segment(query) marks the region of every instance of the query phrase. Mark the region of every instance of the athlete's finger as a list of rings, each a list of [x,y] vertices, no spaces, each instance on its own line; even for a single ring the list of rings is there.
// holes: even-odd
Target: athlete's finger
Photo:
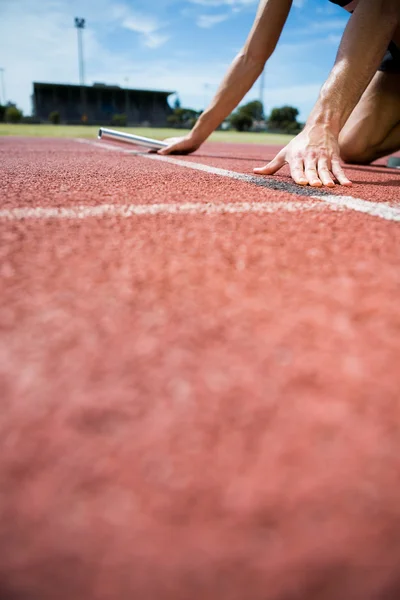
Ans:
[[[307,185],[308,181],[304,173],[304,166],[303,159],[299,157],[291,159],[289,163],[291,176],[295,182],[300,185]]]
[[[311,154],[305,158],[305,175],[310,186],[315,187],[321,187],[322,183],[318,176],[317,169],[316,159],[315,155]]]
[[[194,144],[190,141],[186,139],[182,140],[182,139],[171,138],[173,139],[166,139],[165,142],[170,142],[168,146],[161,149],[156,152],[162,155],[167,155],[173,153],[182,154],[186,154],[190,152],[195,150]]]
[[[163,155],[167,155],[175,152],[180,153],[187,151],[184,144],[182,143],[175,143],[177,144],[172,144],[168,146],[157,151],[157,153]]]
[[[253,172],[259,174],[267,174],[271,175],[277,172],[281,168],[283,167],[286,162],[284,149],[276,155],[276,156],[273,160],[263,167],[253,169]]]
[[[348,179],[344,172],[339,160],[336,156],[332,160],[332,169],[331,167],[332,172],[337,179],[340,185],[351,186],[352,182]]]
[[[329,187],[334,187],[335,185],[330,172],[330,161],[324,156],[318,158],[318,164],[317,168],[319,177],[323,185]]]

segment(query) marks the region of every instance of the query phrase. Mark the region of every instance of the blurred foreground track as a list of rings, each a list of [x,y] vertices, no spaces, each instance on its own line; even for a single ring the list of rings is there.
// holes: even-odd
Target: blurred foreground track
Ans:
[[[400,224],[349,210],[332,211],[328,205],[305,198],[303,211],[299,196],[131,155],[105,151],[68,140],[17,140],[2,140],[0,155],[3,172],[0,209],[69,209],[73,218],[0,219],[2,291],[0,365],[2,372],[0,427],[0,600],[132,600],[397,600],[400,596],[400,375],[397,362],[400,354]],[[263,149],[212,145],[185,159],[243,172],[259,160]],[[378,166],[358,172],[363,183],[350,191],[370,201],[392,201],[393,173]],[[77,207],[178,205],[194,203],[197,213],[135,211],[128,217],[111,210],[102,214],[86,212],[76,218]],[[219,212],[220,203],[271,204],[270,212]],[[214,208],[204,212],[197,208],[203,203]],[[285,202],[294,210],[280,209]]]

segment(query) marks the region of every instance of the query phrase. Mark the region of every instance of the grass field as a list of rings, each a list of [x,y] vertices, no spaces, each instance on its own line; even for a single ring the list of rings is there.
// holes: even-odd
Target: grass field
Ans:
[[[79,125],[75,126],[43,124],[44,125],[20,124],[14,124],[0,123],[0,136],[27,136],[31,137],[92,138],[97,137],[98,126],[83,126]],[[233,131],[216,131],[210,136],[210,140],[222,142],[252,143],[277,145],[286,144],[295,136],[283,134],[277,134],[246,132],[241,133]],[[188,130],[165,128],[128,127],[123,129],[125,131],[158,139],[163,139],[183,135],[187,134]]]

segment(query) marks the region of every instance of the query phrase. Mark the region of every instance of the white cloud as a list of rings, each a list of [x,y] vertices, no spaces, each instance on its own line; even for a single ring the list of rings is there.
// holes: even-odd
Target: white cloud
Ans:
[[[146,47],[150,48],[155,49],[165,44],[170,38],[170,36],[165,34],[165,35],[161,34],[157,32],[151,32],[146,35],[144,41]]]
[[[290,103],[290,99],[295,99],[296,106],[302,105],[305,103],[313,103],[317,100],[321,85],[313,83],[311,84],[288,86],[267,90],[266,96],[267,96],[269,105],[278,106],[284,104]]]
[[[293,0],[293,5],[297,8],[302,8],[304,6],[305,2],[305,0]]]
[[[199,27],[204,28],[210,28],[217,24],[221,23],[229,18],[229,15],[225,14],[222,14],[218,15],[201,15],[197,17],[196,22]]]
[[[116,20],[120,22],[121,26],[129,30],[141,35],[144,45],[149,48],[158,48],[167,42],[170,38],[169,34],[160,33],[160,29],[166,26],[158,20],[154,15],[140,13],[132,10],[122,5],[114,7],[114,15]]]
[[[160,25],[154,17],[149,15],[143,15],[129,11],[126,15],[122,20],[122,26],[135,32],[141,33],[145,35],[150,34],[160,29]]]

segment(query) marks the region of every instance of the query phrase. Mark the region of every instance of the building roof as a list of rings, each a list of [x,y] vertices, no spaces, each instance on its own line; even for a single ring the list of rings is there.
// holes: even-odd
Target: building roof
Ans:
[[[118,85],[110,85],[97,82],[90,86],[86,85],[82,86],[77,84],[63,84],[59,83],[37,82],[33,82],[34,88],[43,88],[47,87],[54,88],[54,87],[61,88],[76,88],[80,89],[82,87],[86,89],[94,89],[115,90],[146,93],[157,94],[168,96],[176,92],[170,91],[150,90],[146,89],[134,88],[123,88]]]

